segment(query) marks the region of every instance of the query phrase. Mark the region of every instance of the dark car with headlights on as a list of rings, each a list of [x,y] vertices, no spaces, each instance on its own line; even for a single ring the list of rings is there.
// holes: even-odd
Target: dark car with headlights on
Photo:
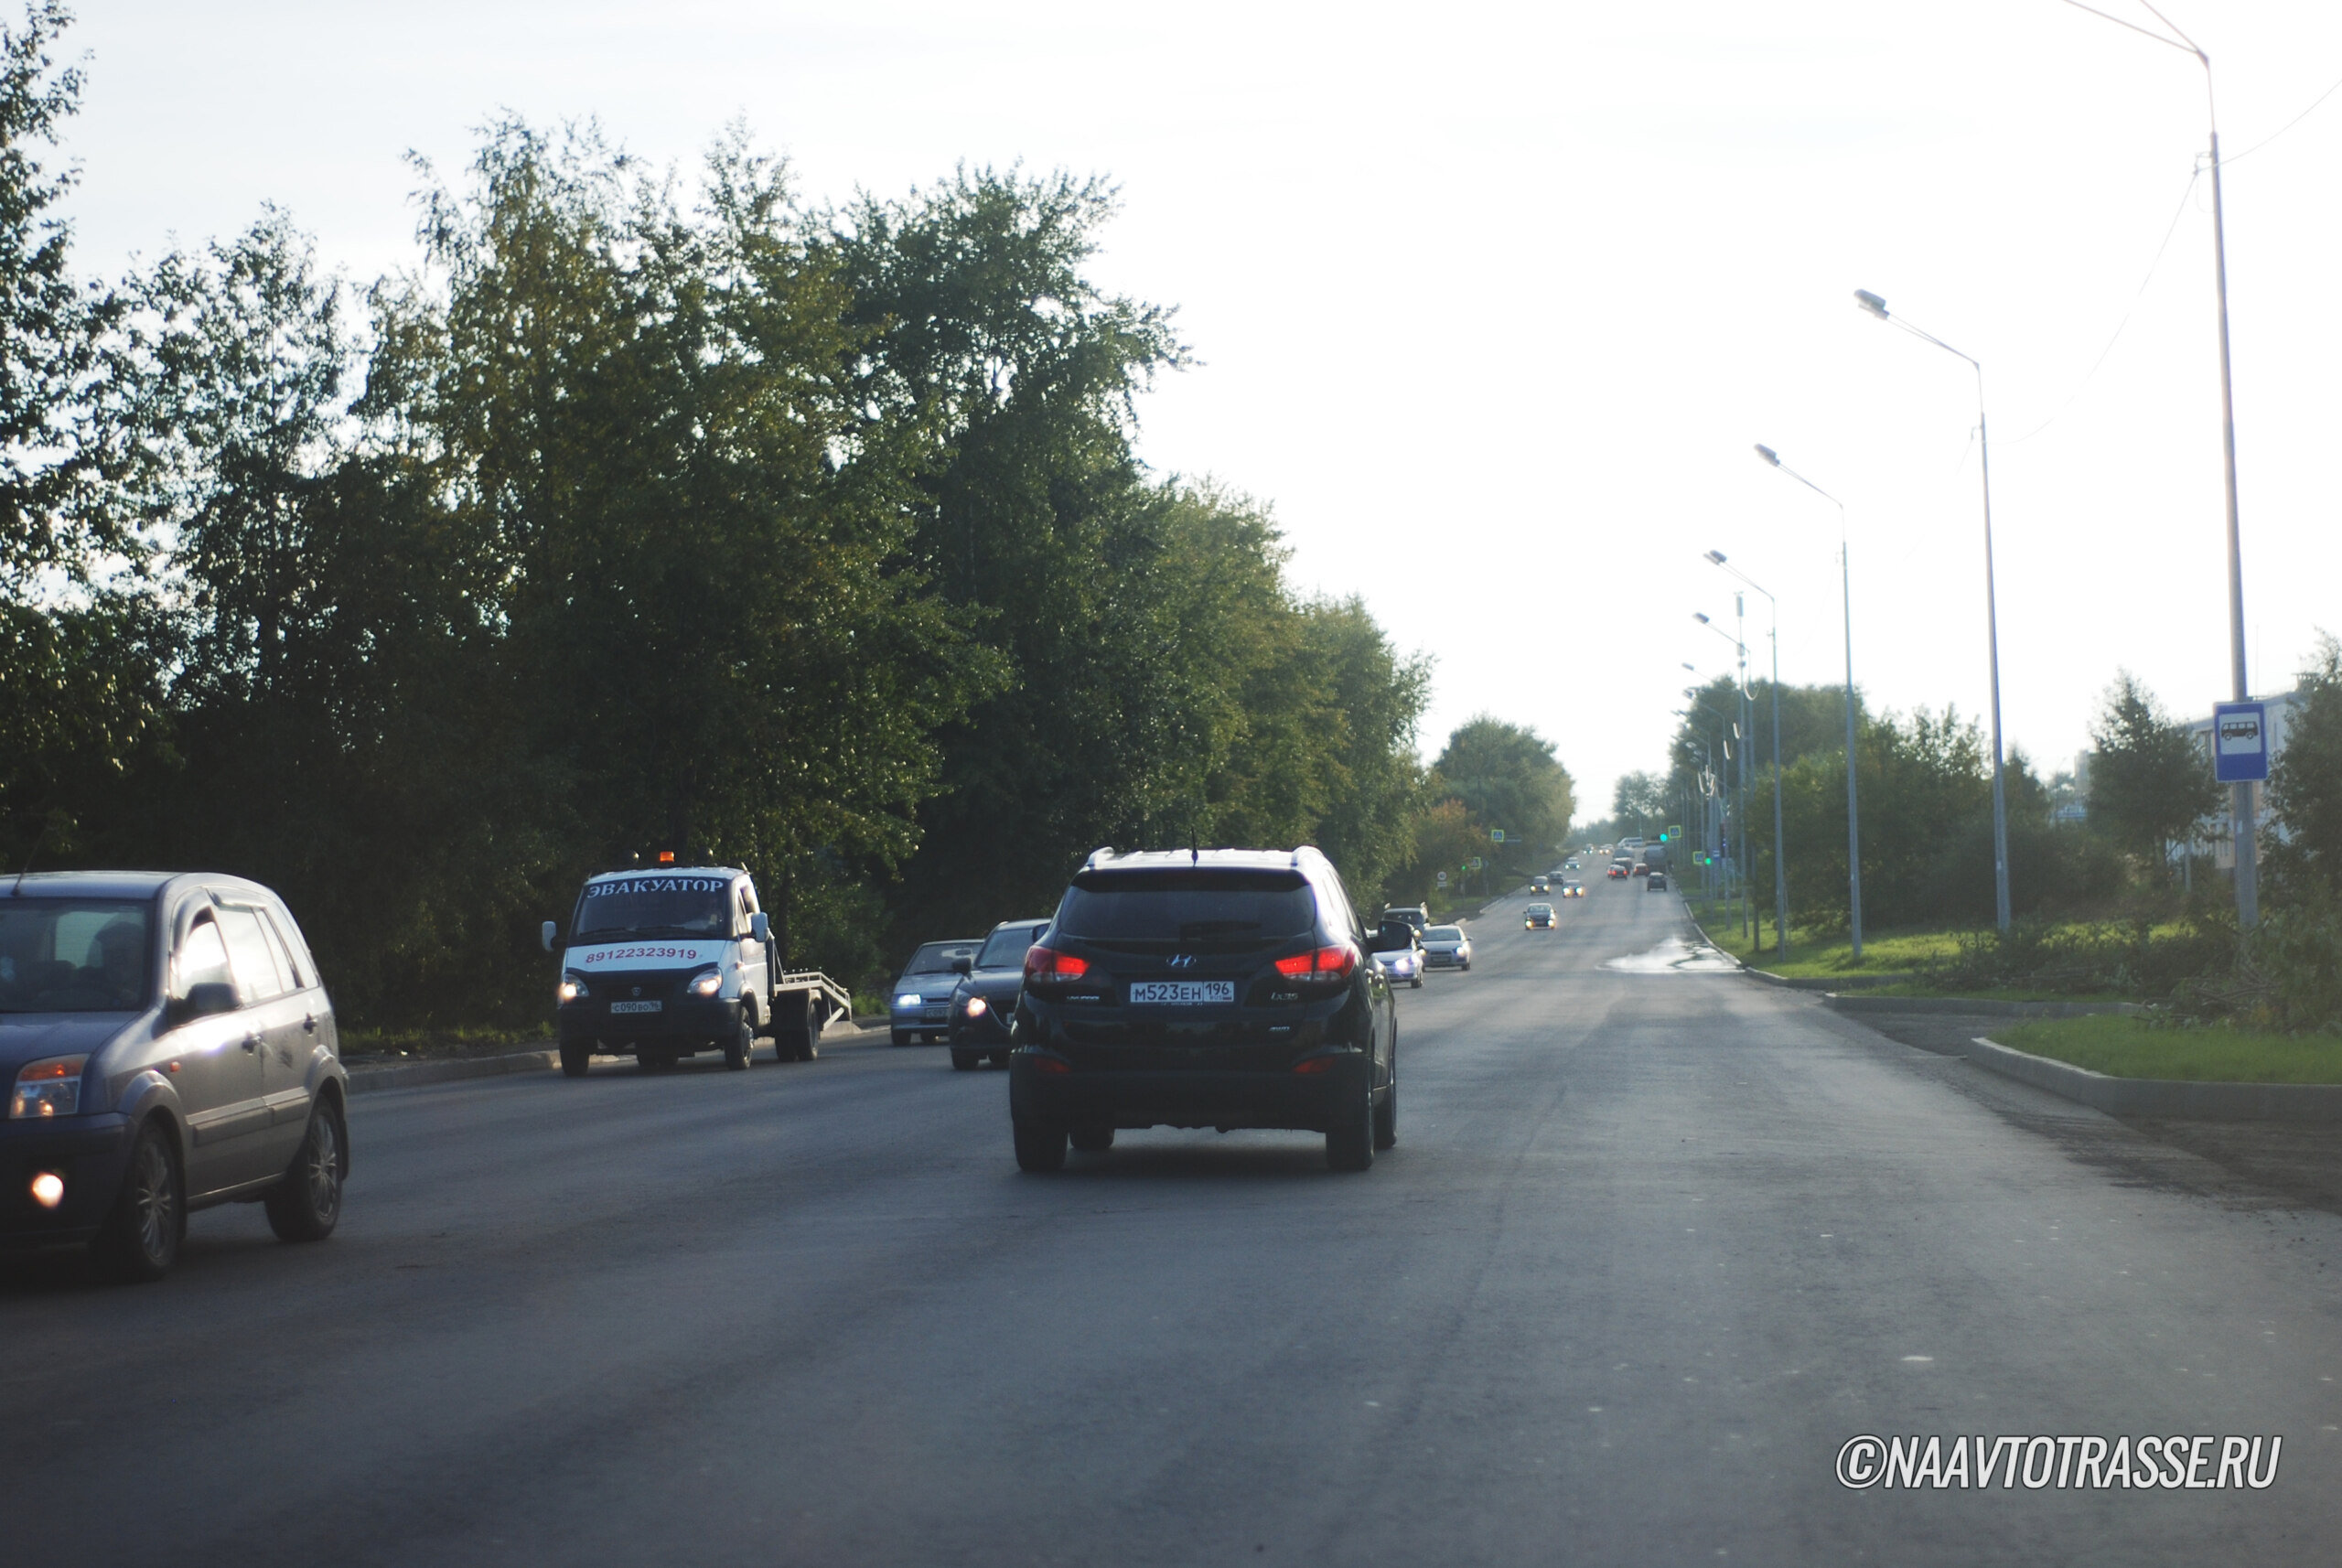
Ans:
[[[963,960],[971,966],[982,945],[981,938],[927,942],[919,947],[897,979],[889,996],[890,1045],[898,1047],[949,1037],[951,998],[964,972]]]
[[[1529,904],[1524,912],[1524,929],[1554,929],[1557,918],[1553,907],[1544,903]]]
[[[949,1044],[953,1069],[971,1070],[988,1056],[996,1065],[1006,1066],[1011,1043],[1010,1029],[1018,993],[1022,986],[1025,955],[1049,923],[1046,918],[1004,922],[993,929],[973,959],[958,961],[962,976],[951,1000]]]
[[[189,1211],[231,1201],[263,1201],[273,1230],[286,1241],[320,1240],[337,1226],[349,1163],[343,1071],[332,1009],[299,928],[271,889],[238,877],[199,874],[75,872],[21,876],[0,893],[0,1069],[10,1088],[0,1125],[0,1249],[87,1241],[103,1273],[122,1280],[158,1279],[177,1260]]]
[[[1411,947],[1416,938],[1396,918],[1370,939],[1333,865],[1314,847],[1290,851],[1235,850],[1094,854],[1074,878],[1047,931],[1026,955],[1010,1066],[1012,1130],[1018,1165],[1028,1172],[1060,1169],[1069,1145],[1088,1153],[1110,1149],[1117,1130],[1156,1126],[1295,1129],[1323,1133],[1329,1166],[1361,1171],[1397,1139],[1396,1006],[1389,980],[1369,956],[1384,943]]]

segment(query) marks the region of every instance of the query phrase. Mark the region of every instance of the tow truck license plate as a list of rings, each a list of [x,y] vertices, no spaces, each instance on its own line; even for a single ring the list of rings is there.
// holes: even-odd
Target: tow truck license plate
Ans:
[[[650,1014],[661,1012],[663,1004],[660,1000],[644,1001],[615,1001],[610,1004],[609,1012],[614,1015],[626,1014]]]
[[[1232,981],[1134,982],[1130,987],[1130,1002],[1133,1004],[1199,1005],[1231,1004],[1234,999],[1234,984]]]

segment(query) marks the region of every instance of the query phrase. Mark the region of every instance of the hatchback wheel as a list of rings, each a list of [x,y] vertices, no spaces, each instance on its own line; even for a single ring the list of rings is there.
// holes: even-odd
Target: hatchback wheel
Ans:
[[[1020,1169],[1027,1172],[1048,1173],[1061,1171],[1066,1160],[1068,1138],[1067,1131],[1060,1127],[1045,1127],[1019,1121],[1013,1123],[1015,1157]]]
[[[347,1169],[346,1140],[340,1117],[332,1105],[321,1102],[313,1108],[306,1134],[284,1179],[267,1194],[263,1206],[272,1230],[279,1239],[290,1242],[317,1241],[329,1236],[338,1222]]]
[[[978,1064],[980,1058],[979,1053],[965,1051],[955,1048],[951,1051],[951,1062],[954,1071],[972,1071]]]
[[[184,1235],[185,1213],[182,1181],[175,1145],[161,1127],[151,1121],[140,1131],[120,1193],[91,1250],[103,1274],[123,1283],[149,1282],[162,1278],[175,1262]]]

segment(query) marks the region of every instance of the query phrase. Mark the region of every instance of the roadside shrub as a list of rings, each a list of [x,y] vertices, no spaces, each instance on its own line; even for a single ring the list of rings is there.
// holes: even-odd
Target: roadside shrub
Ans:
[[[1960,933],[1950,955],[1923,963],[1918,972],[1923,985],[1950,993],[2007,989],[2079,994],[2109,992],[2164,1001],[2210,975],[2226,973],[2234,967],[2235,937],[2216,919],[2193,911],[2176,930],[2158,930],[2147,918],[2088,925],[2057,925],[2036,920],[2018,920],[2006,934],[1991,929]]]
[[[2294,1034],[2342,1033],[2342,898],[2318,885],[2296,885],[2288,899],[2267,909],[2259,926],[2236,940],[2233,961],[2222,971],[2181,988],[2174,1002],[2185,1015],[2201,1019],[2228,1018],[2247,1026]]]

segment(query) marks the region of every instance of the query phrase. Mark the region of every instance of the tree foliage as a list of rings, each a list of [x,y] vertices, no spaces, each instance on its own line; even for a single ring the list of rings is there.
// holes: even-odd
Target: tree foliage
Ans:
[[[2206,755],[2185,726],[2171,722],[2155,698],[2124,670],[2109,688],[2091,734],[2094,746],[2090,770],[2089,814],[2091,823],[2143,863],[2162,865],[2168,844],[2190,838],[2197,822],[2218,809],[2220,793]]]
[[[691,182],[639,167],[593,130],[497,122],[453,183],[424,167],[416,264],[360,289],[322,272],[292,217],[270,209],[242,235],[172,253],[107,292],[79,285],[40,158],[81,88],[48,60],[66,14],[49,4],[0,42],[0,793],[9,848],[44,862],[212,866],[262,877],[291,897],[353,1020],[408,1025],[541,1015],[537,920],[564,911],[581,875],[661,847],[754,870],[790,956],[867,983],[910,940],[971,932],[1053,904],[1069,865],[1097,843],[1319,843],[1365,900],[1408,865],[1429,800],[1413,742],[1429,667],[1394,649],[1362,605],[1296,593],[1269,509],[1223,486],[1150,476],[1133,455],[1136,393],[1185,359],[1165,310],[1099,290],[1086,270],[1113,199],[1101,182],[964,170],[937,188],[818,213],[794,202],[784,166],[728,133]]]

